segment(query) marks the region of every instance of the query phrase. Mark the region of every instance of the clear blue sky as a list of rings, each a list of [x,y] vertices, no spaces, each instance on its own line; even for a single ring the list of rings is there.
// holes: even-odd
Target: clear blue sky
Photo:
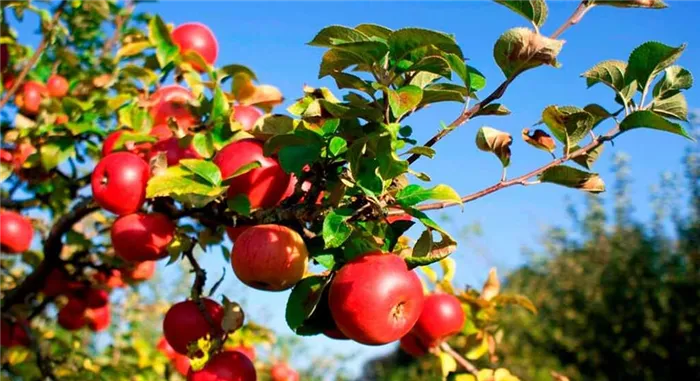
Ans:
[[[352,26],[361,23],[377,23],[393,28],[414,26],[435,29],[454,34],[471,64],[484,73],[488,84],[484,96],[502,81],[503,77],[492,57],[492,46],[502,32],[515,26],[527,26],[525,20],[501,6],[485,1],[439,2],[179,2],[167,2],[140,5],[142,10],[159,13],[166,22],[177,24],[196,20],[207,24],[217,36],[220,48],[217,64],[240,63],[251,67],[262,82],[278,86],[287,98],[286,106],[300,95],[303,85],[335,87],[331,80],[317,80],[318,67],[323,50],[305,45],[322,27],[333,24]],[[700,72],[700,36],[697,32],[697,16],[700,12],[700,2],[671,2],[671,7],[662,11],[628,10],[606,7],[596,7],[577,25],[564,34],[565,46],[559,57],[562,69],[540,68],[522,75],[509,89],[501,101],[514,113],[508,117],[479,118],[453,132],[451,136],[437,145],[438,155],[432,160],[422,159],[415,169],[428,172],[436,183],[447,183],[464,195],[495,183],[500,175],[500,164],[494,156],[477,150],[474,145],[475,132],[483,124],[510,132],[514,136],[513,155],[509,175],[516,176],[548,162],[549,156],[524,144],[519,138],[520,130],[538,121],[543,108],[551,104],[583,106],[594,101],[613,108],[611,92],[602,86],[587,90],[580,74],[601,60],[625,59],[634,47],[651,39],[675,46],[687,41],[688,46],[678,63],[696,73]],[[455,221],[455,233],[459,226],[479,222],[485,234],[475,242],[464,242],[454,257],[458,261],[457,284],[480,286],[490,266],[497,266],[501,274],[523,262],[521,247],[536,247],[542,231],[546,226],[569,223],[564,207],[565,196],[580,200],[580,193],[551,185],[507,189],[467,205],[463,212],[456,208],[448,212]],[[650,214],[648,189],[665,170],[679,171],[682,153],[688,142],[677,136],[639,129],[621,137],[613,148],[608,145],[596,168],[611,185],[613,177],[609,170],[613,153],[622,150],[631,156],[631,173],[634,178],[633,199],[637,217],[645,219]],[[243,288],[228,268],[223,292],[232,299],[243,299],[249,316],[268,324],[281,333],[289,333],[284,320],[284,309],[287,293],[272,294]],[[408,122],[421,142],[437,131],[441,121],[450,122],[461,109],[457,104],[435,106],[412,117]],[[332,351],[359,354],[352,363],[359,372],[359,365],[368,358],[394,349],[390,345],[374,348],[317,337],[305,340],[317,354]],[[576,7],[576,2],[550,1],[550,16],[542,32],[549,35]],[[219,253],[208,253],[205,265],[213,271],[210,279],[216,280],[224,264]],[[686,95],[691,108],[699,107],[699,90],[691,89]],[[25,37],[35,29],[19,28]],[[293,361],[304,366],[303,357]]]

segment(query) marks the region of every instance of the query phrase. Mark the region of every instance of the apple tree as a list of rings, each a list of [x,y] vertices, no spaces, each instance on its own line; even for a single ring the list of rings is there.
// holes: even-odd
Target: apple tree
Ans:
[[[599,84],[609,87],[616,107],[553,104],[542,111],[541,128],[519,132],[524,143],[551,154],[552,162],[519,176],[508,176],[513,135],[484,125],[475,132],[476,149],[495,155],[504,169],[492,186],[463,196],[447,184],[429,185],[431,175],[412,169],[414,162],[433,158],[440,140],[475,118],[511,114],[503,102],[510,84],[541,66],[559,67],[557,56],[565,46],[561,36],[597,6],[664,8],[662,0],[583,0],[552,34],[542,34],[548,14],[545,0],[495,2],[523,16],[523,25],[504,32],[494,44],[493,56],[503,75],[489,93],[485,75],[466,62],[465,52],[451,34],[418,28],[390,29],[376,24],[326,27],[308,43],[324,50],[318,78],[333,77],[338,89],[306,86],[285,113],[277,108],[284,100],[277,87],[260,83],[254,71],[242,65],[217,63],[219,45],[210,28],[196,22],[170,26],[158,16],[138,12],[133,2],[71,0],[45,5],[19,1],[3,2],[1,51],[2,75],[2,210],[0,225],[2,252],[2,337],[4,374],[18,378],[81,379],[161,379],[179,372],[189,380],[236,379],[296,380],[300,375],[281,360],[273,364],[257,358],[250,344],[274,342],[271,332],[249,321],[236,301],[210,297],[222,281],[205,291],[207,271],[197,260],[208,250],[222,251],[240,282],[254,289],[275,292],[291,290],[284,314],[290,329],[298,336],[321,335],[373,346],[398,342],[408,354],[435,356],[439,377],[459,380],[518,379],[505,369],[477,369],[471,361],[493,353],[502,334],[495,321],[502,305],[515,304],[536,311],[526,296],[502,294],[494,271],[481,291],[454,288],[455,264],[449,257],[458,242],[426,212],[465,204],[508,187],[550,183],[594,193],[605,191],[604,179],[591,170],[607,142],[642,126],[691,138],[679,122],[688,119],[684,92],[693,85],[690,72],[674,64],[685,48],[645,41],[630,53],[628,61],[603,60],[582,75],[588,87]],[[121,308],[118,313],[140,315],[116,320],[110,291],[150,280],[160,260],[190,270],[192,287],[171,298],[145,298],[127,292],[137,308]],[[462,102],[464,110],[424,143],[414,139],[408,117],[437,102]],[[39,16],[42,40],[36,48],[19,44],[9,14],[20,22],[28,11]],[[107,348],[98,348],[91,333],[112,330]],[[423,230],[415,242],[404,234],[415,225]],[[133,342],[124,345],[124,331]]]

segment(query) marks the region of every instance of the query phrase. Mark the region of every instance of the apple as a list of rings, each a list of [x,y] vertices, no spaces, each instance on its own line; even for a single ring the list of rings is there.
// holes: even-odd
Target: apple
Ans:
[[[278,204],[286,197],[291,180],[291,176],[283,171],[278,161],[274,158],[263,156],[263,144],[259,141],[252,139],[243,139],[229,144],[216,154],[213,161],[219,168],[224,179],[230,177],[243,167],[255,161],[259,162],[261,166],[229,180],[230,184],[227,197],[232,198],[238,195],[244,195],[248,197],[252,209],[272,207]]]
[[[135,154],[127,152],[116,152],[108,155],[100,160],[94,170],[91,181],[93,196],[95,200],[102,208],[118,215],[124,215],[133,213],[139,210],[145,201],[146,187],[150,171],[149,166],[145,161]]]
[[[255,289],[271,291],[282,291],[293,287],[306,273],[309,252],[303,240],[299,234],[290,228],[280,225],[268,224],[254,226],[247,229],[237,238],[231,254],[232,267],[237,277],[245,284]]]
[[[86,325],[87,321],[85,314],[87,309],[84,302],[75,298],[70,298],[67,304],[59,310],[58,317],[58,324],[65,329],[71,331],[79,330]]]
[[[13,156],[12,152],[4,149],[0,149],[0,162],[8,164],[12,164],[13,160]]]
[[[200,311],[196,302],[192,300],[188,300],[177,303],[168,310],[163,321],[163,327],[164,337],[176,352],[183,354],[188,354],[188,345],[207,335],[215,336],[221,333],[221,325],[224,313],[222,306],[210,299],[206,298],[201,299],[204,306],[205,310],[210,316],[214,326],[210,326],[205,316]]]
[[[437,345],[443,340],[451,336],[460,332],[465,322],[465,315],[460,302],[456,297],[450,294],[442,293],[436,293],[426,297],[424,302],[423,309],[412,331],[421,341],[425,345],[431,347]]]
[[[391,224],[397,221],[411,221],[413,217],[410,214],[404,213],[405,214],[388,215],[386,219],[389,224]],[[390,212],[392,210],[399,210],[401,209],[393,208],[389,208]]]
[[[333,319],[341,332],[351,339],[366,345],[381,345],[398,340],[411,330],[421,313],[424,299],[422,285],[417,275],[409,269],[403,259],[393,254],[386,254],[379,251],[371,251],[353,259],[344,265],[337,273],[330,286],[329,297],[329,305]]]
[[[109,289],[116,288],[120,288],[125,286],[122,276],[121,271],[117,269],[113,269],[106,273],[101,271],[94,274],[93,277],[94,281],[99,285],[102,285]]]
[[[253,362],[242,353],[235,351],[225,351],[212,356],[203,369],[195,372],[191,368],[187,376],[187,381],[257,381],[257,375]]]
[[[344,334],[336,327],[332,328],[330,328],[323,331],[323,334],[328,337],[333,339],[340,340],[348,340],[349,338]]]
[[[7,210],[0,210],[0,250],[5,253],[14,254],[25,252],[30,248],[34,232],[33,226],[29,219],[15,212]]]
[[[300,378],[299,373],[286,363],[282,362],[278,362],[273,365],[271,369],[270,374],[271,381],[299,381]]]
[[[54,74],[48,78],[47,85],[48,93],[51,97],[60,98],[65,96],[68,92],[69,88],[69,84],[65,77],[60,75]]]
[[[152,278],[155,272],[156,266],[156,261],[142,261],[130,266],[125,270],[124,274],[125,278],[132,282],[139,282],[148,280]]]
[[[4,319],[0,320],[0,346],[3,348],[9,348],[17,346],[23,346],[25,347],[29,346],[30,342],[29,338],[25,330],[24,326],[28,326],[28,322],[24,321],[11,322]]]
[[[53,297],[67,293],[70,293],[84,289],[85,285],[81,282],[72,280],[64,271],[58,268],[54,268],[45,279],[44,286],[41,292],[47,297]]]
[[[160,88],[152,94],[150,100],[153,105],[150,110],[154,125],[168,125],[168,119],[172,117],[176,122],[180,129],[185,132],[197,123],[196,119],[187,106],[189,101],[194,100],[193,94],[187,89],[178,85],[168,85]]]
[[[2,75],[2,81],[3,87],[5,90],[9,90],[14,86],[16,79],[16,77],[14,73],[8,72],[3,72]]]
[[[399,347],[406,353],[414,357],[420,357],[428,353],[428,349],[414,333],[410,332],[404,336],[400,339],[400,343]]]
[[[103,331],[109,327],[111,319],[111,310],[110,305],[111,304],[107,303],[100,307],[87,309],[85,315],[85,319],[90,329],[94,332],[99,332]]]
[[[191,143],[186,147],[182,147],[180,140],[174,136],[166,139],[161,140],[154,144],[152,149],[149,154],[149,158],[156,155],[160,152],[165,152],[168,166],[176,165],[183,159],[198,159],[202,158],[194,148]]]
[[[256,356],[256,351],[255,347],[251,346],[240,345],[228,348],[225,349],[233,351],[237,351],[243,354],[247,357],[253,362],[255,362]]]
[[[85,292],[84,298],[87,308],[98,308],[103,307],[108,304],[109,300],[109,293],[103,289],[91,288]]]
[[[176,353],[175,357],[171,361],[171,363],[177,372],[182,375],[186,377],[189,372],[190,368],[190,360],[187,356]]]
[[[237,105],[232,108],[234,120],[240,123],[244,131],[251,131],[255,125],[258,119],[264,114],[256,108],[252,106],[241,105]]]
[[[67,115],[65,114],[58,114],[55,119],[54,123],[57,125],[63,125],[67,123],[68,123],[69,119]]]
[[[178,354],[170,345],[165,338],[166,337],[161,337],[156,347],[159,351],[169,359],[174,359]]]
[[[116,254],[126,261],[148,261],[157,260],[168,256],[167,247],[173,239],[175,231],[175,225],[166,215],[159,213],[135,213],[119,217],[113,224],[111,228],[111,234],[112,244]]]
[[[188,51],[193,51],[198,53],[208,65],[213,65],[218,55],[218,43],[213,33],[208,27],[203,24],[195,22],[189,22],[181,25],[175,28],[171,34],[173,42],[179,47],[181,53],[184,54]],[[191,62],[193,68],[201,72],[205,69],[195,62]]]
[[[237,225],[239,226],[231,227],[226,227],[225,229],[228,236],[231,240],[231,241],[235,243],[239,236],[249,228],[252,227],[249,225]]]
[[[22,87],[22,91],[15,96],[15,103],[22,112],[31,116],[35,115],[39,112],[42,100],[48,95],[47,89],[42,83],[35,81],[26,81]]]

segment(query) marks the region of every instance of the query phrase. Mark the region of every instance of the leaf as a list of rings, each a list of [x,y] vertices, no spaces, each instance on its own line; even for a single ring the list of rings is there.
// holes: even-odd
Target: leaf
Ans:
[[[387,89],[388,93],[390,107],[395,118],[399,120],[406,114],[416,108],[421,101],[423,94],[423,90],[417,86],[407,85],[397,90]]]
[[[556,58],[563,46],[564,41],[551,39],[534,32],[527,28],[513,28],[506,32],[499,38],[494,47],[493,55],[498,65],[506,77],[510,78],[526,70],[542,65],[558,66]]]
[[[386,40],[388,39],[392,32],[392,30],[380,25],[372,24],[359,24],[354,29],[362,33],[371,38],[374,37]]]
[[[173,43],[170,32],[160,16],[156,15],[149,21],[148,34],[151,43],[156,49],[156,58],[161,68],[163,68],[173,61],[178,54],[178,47]]]
[[[555,141],[551,137],[551,136],[542,130],[536,129],[530,136],[530,130],[527,128],[523,128],[521,135],[524,141],[529,144],[536,148],[552,153],[554,152],[556,145]]]
[[[429,104],[441,102],[456,102],[465,103],[465,96],[461,93],[457,91],[449,90],[435,90],[427,88],[423,91],[423,96],[421,101],[418,107],[422,107]]]
[[[690,140],[694,141],[693,137],[679,124],[671,122],[654,112],[647,110],[645,110],[631,112],[620,124],[620,132],[642,127],[669,132],[685,137]]]
[[[602,83],[618,92],[622,90],[626,85],[625,76],[625,72],[627,69],[627,63],[619,60],[608,60],[599,63],[581,75],[582,77],[586,78],[587,87],[589,88],[598,83]]]
[[[673,64],[680,56],[687,45],[683,44],[678,47],[673,47],[654,41],[650,41],[641,45],[633,50],[628,60],[628,65],[625,74],[625,81],[630,84],[632,80],[636,80],[642,89],[646,89],[652,81],[655,76],[665,69]]]
[[[305,145],[297,145],[284,147],[280,150],[278,155],[280,164],[283,170],[288,173],[301,173],[303,168],[307,165],[312,163],[320,157],[322,147],[317,144],[307,144]]]
[[[224,93],[218,85],[214,90],[214,94],[212,102],[212,107],[210,116],[210,120],[215,121],[219,121],[228,119],[230,109],[228,101]]]
[[[500,282],[497,276],[497,272],[495,267],[492,267],[489,271],[489,275],[482,288],[480,296],[481,299],[488,301],[492,299],[498,295],[500,291]]]
[[[486,79],[484,75],[474,67],[467,65],[468,74],[469,78],[469,82],[468,84],[471,91],[478,91],[486,87]]]
[[[589,104],[584,107],[584,110],[589,113],[594,117],[595,121],[593,128],[594,128],[602,122],[614,116],[608,111],[604,108],[598,104],[592,103],[594,104]]]
[[[357,42],[352,42],[335,45],[334,49],[349,52],[354,54],[362,60],[360,62],[368,65],[372,65],[383,60],[388,51],[388,47],[386,43],[378,41],[359,41]]]
[[[679,66],[675,65],[667,68],[666,67],[664,77],[654,86],[653,93],[654,98],[663,98],[674,95],[674,93],[682,90],[686,90],[691,88],[693,84],[693,76],[689,71]]]
[[[46,143],[41,145],[39,149],[41,163],[43,168],[48,171],[53,169],[61,163],[69,158],[75,155],[74,139],[67,137],[62,137],[51,140]]]
[[[222,181],[221,173],[217,165],[210,161],[198,159],[181,159],[179,165],[191,171],[210,184],[216,186],[220,185]]]
[[[426,189],[416,184],[411,184],[398,191],[395,197],[397,202],[403,206],[412,206],[427,200],[450,201],[462,204],[461,198],[457,192],[447,185],[441,184],[429,189]]]
[[[128,57],[133,56],[139,54],[153,45],[148,41],[138,41],[140,42],[135,42],[124,45],[118,50],[116,56],[117,58],[124,57]]]
[[[342,26],[333,25],[322,29],[313,39],[313,40],[307,44],[313,46],[329,47],[331,48],[337,45],[351,42],[364,41],[369,41],[369,37],[360,31]]]
[[[276,135],[282,135],[294,131],[294,121],[290,116],[275,114],[270,115],[265,115],[257,120],[251,132],[254,135],[258,138],[264,140]]]
[[[572,114],[566,119],[565,125],[568,138],[567,141],[567,146],[574,145],[581,141],[585,137],[586,137],[593,127],[596,117],[585,111]]]
[[[521,295],[517,295],[501,294],[496,296],[492,299],[492,303],[498,305],[517,305],[523,307],[534,314],[537,314],[537,310],[535,306],[532,302],[528,297]]]
[[[436,56],[427,56],[423,58],[416,63],[409,67],[406,71],[411,72],[427,72],[436,74],[447,79],[451,79],[451,73],[452,71],[450,65],[446,59],[440,56],[434,55]]]
[[[263,165],[257,160],[246,164],[242,166],[232,174],[223,181],[227,182],[226,181],[236,177],[240,176],[257,168],[259,168]]]
[[[543,122],[547,125],[554,136],[567,147],[574,145],[584,138],[592,128],[595,121],[595,117],[586,111],[580,108],[572,106],[549,106],[543,111],[542,118]]]
[[[547,183],[553,183],[567,187],[579,189],[593,193],[599,193],[605,191],[605,185],[603,181],[597,173],[592,173],[586,172],[564,165],[557,165],[546,170],[538,177],[540,181]]]
[[[340,247],[350,236],[352,232],[352,227],[347,222],[348,218],[352,215],[352,210],[338,209],[329,212],[326,216],[323,223],[322,234],[325,244],[325,248],[333,248]]]
[[[329,74],[335,79],[337,87],[340,89],[356,89],[364,92],[370,94],[374,94],[375,90],[372,88],[368,82],[354,75],[341,72],[333,72]]]
[[[682,93],[678,93],[667,98],[659,99],[655,99],[651,105],[651,110],[659,114],[672,118],[684,121],[688,121],[688,105],[685,97]]]
[[[462,80],[465,86],[469,86],[470,84],[469,72],[466,64],[464,59],[460,56],[452,53],[448,53],[444,54],[444,58],[447,62],[450,68]]]
[[[390,56],[397,62],[404,59],[412,62],[416,62],[425,56],[425,52],[421,52],[422,48],[433,46],[446,53],[451,53],[455,54],[461,58],[463,55],[461,50],[453,38],[446,34],[430,30],[417,28],[405,28],[394,31],[389,37],[388,41]]]
[[[238,214],[246,217],[250,216],[251,208],[251,204],[249,198],[244,194],[238,194],[231,198],[227,199],[227,207]]]
[[[232,78],[239,74],[242,74],[254,81],[257,80],[255,73],[249,68],[243,65],[235,64],[232,64],[221,67],[219,70],[223,75],[220,76],[220,82],[224,83],[227,79]]]
[[[442,374],[443,378],[448,376],[452,372],[457,371],[457,362],[450,354],[440,351],[439,356]]]
[[[333,156],[337,156],[342,153],[344,153],[347,149],[347,141],[344,139],[338,136],[333,136],[330,141],[329,144],[329,151]]]
[[[513,139],[510,134],[498,130],[490,127],[481,127],[478,131],[476,137],[476,144],[479,149],[486,152],[492,152],[498,157],[504,167],[508,167],[510,163],[511,152],[510,147]]]
[[[224,313],[222,321],[221,326],[224,332],[228,333],[232,333],[236,331],[242,327],[245,319],[245,316],[243,310],[239,304],[235,302],[231,302],[226,297],[223,304]]]
[[[589,170],[591,170],[594,163],[598,159],[604,148],[602,144],[589,151],[584,155],[580,155],[573,158],[572,160],[576,163]],[[579,146],[575,146],[570,149],[570,152],[574,152],[581,148]]]
[[[435,150],[429,147],[425,146],[415,146],[408,150],[405,154],[416,154],[428,157],[429,158],[433,158],[435,154]]]
[[[312,316],[322,300],[322,296],[324,295],[324,291],[330,282],[331,276],[313,275],[303,279],[297,283],[291,292],[286,306],[285,317],[287,323],[291,330],[297,333],[297,329],[301,328],[305,321]]]
[[[508,8],[524,17],[540,28],[544,23],[548,14],[548,8],[544,0],[528,0],[524,1],[514,0],[496,0],[496,2],[507,7]]]
[[[356,54],[346,51],[336,49],[332,49],[325,52],[322,58],[318,78],[322,78],[334,72],[342,71],[349,67],[363,62],[362,58]]]
[[[212,137],[210,134],[206,134],[200,132],[193,134],[192,142],[192,146],[197,153],[201,156],[205,158],[210,158],[214,153],[215,149]]]
[[[313,259],[321,265],[325,267],[326,269],[331,270],[335,267],[335,259],[333,254],[331,253],[325,253],[327,254],[322,254],[313,256]]]
[[[511,111],[506,107],[501,104],[496,103],[492,103],[483,108],[480,108],[473,116],[495,115],[499,116],[510,115]]]
[[[200,176],[178,165],[167,168],[164,172],[149,179],[146,191],[146,197],[149,198],[171,196],[183,202],[187,202],[197,206],[201,206],[205,205],[223,193],[227,187],[216,186],[209,184],[201,179]]]
[[[428,228],[421,236],[414,246],[411,256],[403,258],[410,269],[421,266],[426,266],[442,260],[446,258],[456,250],[456,242],[450,236],[443,232],[440,232],[442,241],[436,242],[432,239],[432,229]]]
[[[605,5],[617,7],[622,8],[645,8],[660,9],[668,7],[662,0],[596,0],[595,3],[597,5]]]

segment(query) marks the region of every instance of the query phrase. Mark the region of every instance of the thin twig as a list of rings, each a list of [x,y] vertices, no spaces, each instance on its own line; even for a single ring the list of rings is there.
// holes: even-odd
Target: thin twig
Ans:
[[[440,343],[440,348],[455,359],[455,361],[468,371],[470,373],[475,376],[479,375],[478,374],[478,369],[470,362],[458,353],[453,349],[446,342]]]
[[[115,17],[115,28],[114,33],[104,44],[103,48],[102,57],[106,56],[110,54],[114,46],[117,42],[121,34],[121,30],[124,24],[128,19],[130,17],[134,7],[134,1],[127,1],[127,2],[123,9],[124,13],[119,15]]]
[[[6,92],[0,102],[0,109],[3,109],[6,104],[9,100],[18,90],[24,79],[39,59],[45,49],[48,45],[50,39],[49,37],[53,32],[54,28],[63,12],[64,8],[67,3],[67,0],[63,0],[58,6],[54,14],[51,22],[47,28],[47,31],[34,54],[33,55],[19,74],[14,82],[13,86]]]
[[[593,4],[590,4],[588,0],[583,0],[578,6],[572,15],[567,19],[565,23],[560,26],[549,38],[555,39],[562,35],[567,29],[576,24],[580,21],[587,11],[593,7]]]

